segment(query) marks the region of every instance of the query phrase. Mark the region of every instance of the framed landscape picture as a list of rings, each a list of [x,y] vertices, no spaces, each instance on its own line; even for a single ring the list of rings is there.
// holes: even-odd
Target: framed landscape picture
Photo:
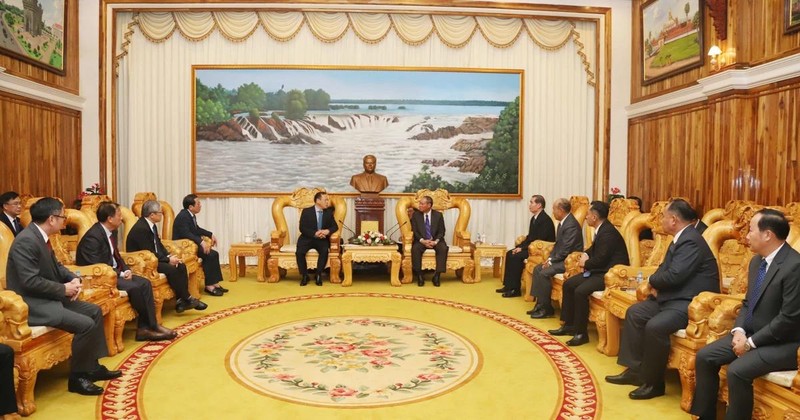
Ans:
[[[703,32],[703,8],[704,4],[702,0],[650,0],[641,5],[642,26],[641,42],[642,48],[642,66],[643,84],[649,84],[702,65],[704,57]]]
[[[784,33],[789,33],[794,32],[800,30],[800,0],[785,0],[785,9],[784,13],[785,19],[785,29]]]
[[[289,193],[300,186],[321,186],[334,193],[358,193],[350,184],[351,176],[362,172],[363,155],[371,154],[377,157],[377,172],[388,177],[389,185],[383,195],[411,193],[423,188],[444,188],[452,193],[481,194],[503,198],[519,197],[521,193],[521,124],[522,70],[451,69],[447,68],[408,68],[194,66],[193,191],[208,196],[270,196]]]
[[[0,0],[0,53],[14,57],[61,75],[65,75],[65,13],[68,0]]]

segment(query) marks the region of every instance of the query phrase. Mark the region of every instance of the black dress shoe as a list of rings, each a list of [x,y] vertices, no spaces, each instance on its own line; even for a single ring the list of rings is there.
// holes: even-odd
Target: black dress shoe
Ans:
[[[94,384],[90,380],[83,376],[72,377],[72,375],[68,381],[68,391],[82,395],[101,395],[103,392],[103,388]]]
[[[663,396],[665,393],[664,385],[662,383],[660,386],[645,384],[643,384],[633,391],[629,393],[629,398],[636,400],[642,400],[651,399],[656,397]]]
[[[91,381],[103,381],[117,378],[121,376],[122,372],[118,370],[110,371],[104,366],[100,365],[96,370],[87,373],[82,376]]]
[[[305,286],[307,285],[309,281],[309,277],[308,274],[304,274],[302,277],[300,284],[300,286]]]
[[[164,341],[174,339],[173,332],[164,332],[147,329],[142,328],[142,329],[137,330],[135,338],[136,341]]]
[[[642,385],[642,383],[638,373],[629,368],[617,375],[611,375],[605,377],[605,381],[613,384],[624,385],[633,385],[638,386]]]
[[[321,272],[318,272],[315,277],[315,282],[316,286],[322,286],[323,282],[322,281],[322,276]]]
[[[509,289],[509,290],[505,292],[500,295],[504,298],[517,297],[521,296],[521,291],[517,289]]]
[[[189,298],[192,303],[192,308],[199,311],[203,311],[203,310],[207,309],[208,305],[203,302],[199,300],[194,298]]]
[[[500,288],[499,288],[494,291],[497,293],[504,293],[509,289],[507,289],[504,287]]]
[[[419,287],[425,286],[424,285],[424,278],[422,274],[418,274],[417,277],[417,283]]]
[[[177,313],[181,313],[187,310],[188,309],[192,309],[193,307],[190,301],[179,298],[176,303],[175,309]]]
[[[554,336],[563,336],[574,335],[575,333],[574,328],[570,326],[564,325],[557,329],[548,330],[548,333]]]
[[[552,308],[542,307],[537,310],[533,312],[530,316],[533,319],[538,319],[549,318],[553,316],[554,316],[554,309]]]
[[[582,334],[575,334],[572,339],[569,340],[565,343],[569,346],[579,346],[587,343],[590,341],[588,335],[589,334],[584,333]]]
[[[165,327],[161,325],[159,325],[157,331],[162,334],[168,335],[172,339],[176,338],[179,334],[177,332],[171,329]]]
[[[217,285],[216,288],[217,289],[223,292],[224,293],[230,292],[229,291],[229,290],[219,285]]]
[[[436,287],[440,287],[440,274],[441,273],[437,272],[433,275],[432,281],[434,286]]]
[[[205,289],[205,292],[210,295],[213,296],[220,297],[218,296],[223,296],[223,291],[218,288],[214,288],[210,290],[209,289]]]
[[[543,307],[541,305],[537,304],[531,310],[527,311],[526,310],[526,314],[531,315],[538,310],[539,310]]]

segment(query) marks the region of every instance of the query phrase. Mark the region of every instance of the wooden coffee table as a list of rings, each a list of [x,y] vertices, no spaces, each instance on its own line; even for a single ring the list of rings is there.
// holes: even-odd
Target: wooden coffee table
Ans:
[[[258,257],[257,270],[257,281],[262,282],[266,282],[266,262],[269,251],[269,242],[263,243],[238,243],[232,244],[229,251],[230,281],[235,282],[240,277],[245,276],[246,265],[245,260],[246,257]]]
[[[352,262],[386,263],[390,263],[390,279],[391,285],[397,287],[401,286],[399,278],[399,273],[401,262],[401,256],[396,245],[366,246],[345,244],[344,247],[344,252],[342,256],[342,265],[344,273],[344,280],[341,285],[345,287],[352,285]]]
[[[504,244],[476,244],[476,253],[480,251],[479,258],[493,258],[493,278],[502,278],[505,266],[506,254],[508,250]],[[475,273],[476,281],[480,281],[480,267],[476,267]]]

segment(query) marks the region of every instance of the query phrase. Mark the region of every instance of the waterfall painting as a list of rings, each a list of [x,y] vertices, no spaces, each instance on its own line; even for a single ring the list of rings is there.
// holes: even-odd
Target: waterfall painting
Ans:
[[[389,187],[381,194],[391,196],[414,192],[423,188],[443,188],[453,193],[512,199],[521,197],[521,160],[522,70],[423,68],[419,69],[327,67],[282,67],[203,66],[193,66],[193,191],[204,196],[272,196],[290,193],[298,187],[323,187],[334,194],[358,194],[349,184],[351,176],[362,172],[362,157],[368,153],[377,156],[377,171],[389,179]]]

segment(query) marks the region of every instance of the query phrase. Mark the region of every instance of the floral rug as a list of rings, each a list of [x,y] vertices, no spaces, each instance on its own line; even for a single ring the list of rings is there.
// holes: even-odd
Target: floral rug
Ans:
[[[480,355],[477,349],[464,338],[438,327],[407,319],[328,317],[317,319],[299,321],[267,329],[247,338],[234,348],[230,357],[229,369],[242,384],[255,391],[294,402],[335,407],[350,406],[364,407],[413,402],[445,392],[465,382],[475,375],[480,365]]]

